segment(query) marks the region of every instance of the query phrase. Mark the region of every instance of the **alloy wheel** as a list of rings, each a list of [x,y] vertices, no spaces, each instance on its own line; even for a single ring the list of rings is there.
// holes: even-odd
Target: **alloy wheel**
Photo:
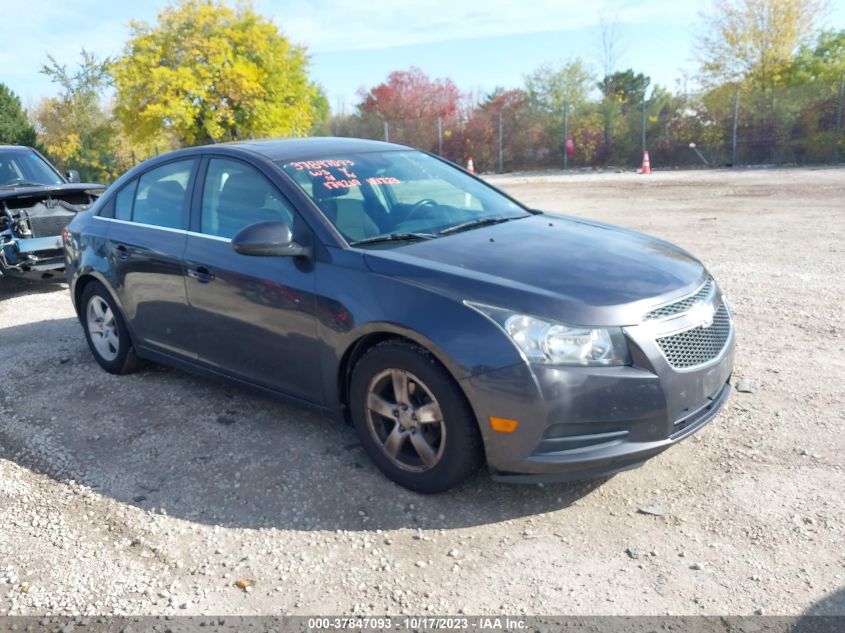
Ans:
[[[118,356],[120,339],[115,315],[106,301],[96,294],[90,297],[86,310],[86,323],[91,342],[97,353],[106,361],[112,361]]]
[[[446,441],[446,429],[440,405],[429,388],[413,373],[399,369],[391,368],[378,373],[370,381],[367,392],[366,415],[369,431],[384,453],[393,464],[402,469],[413,472],[421,472],[429,470],[438,464],[443,454]]]

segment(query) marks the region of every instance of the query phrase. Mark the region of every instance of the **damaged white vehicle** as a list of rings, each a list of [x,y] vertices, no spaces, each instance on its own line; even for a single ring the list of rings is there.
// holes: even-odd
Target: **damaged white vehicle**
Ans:
[[[29,147],[0,145],[0,278],[7,274],[48,279],[64,268],[61,234],[64,228],[78,212],[88,210],[105,188],[103,184],[79,183],[79,173],[70,170],[64,177],[38,152]]]

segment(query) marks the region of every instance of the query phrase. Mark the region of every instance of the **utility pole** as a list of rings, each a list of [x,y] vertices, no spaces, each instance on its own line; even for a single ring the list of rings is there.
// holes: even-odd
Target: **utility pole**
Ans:
[[[733,123],[732,138],[732,150],[731,165],[735,167],[737,160],[737,143],[738,125],[739,109],[740,91],[737,87],[735,99]]]
[[[437,120],[438,144],[438,155],[441,156],[443,155],[443,137],[442,122],[442,118],[439,114]]]
[[[642,104],[642,151],[643,156],[647,148],[647,109],[646,90],[644,90]]]
[[[840,77],[839,90],[839,95],[836,122],[836,139],[834,145],[834,160],[838,161],[840,156],[839,151],[839,146],[842,141],[843,125],[843,105],[845,105],[845,73]]]
[[[499,138],[498,147],[498,159],[499,173],[503,173],[504,169],[503,168],[503,115],[501,107],[498,114],[498,134]]]
[[[564,164],[564,169],[568,169],[568,153],[566,145],[566,141],[568,137],[568,104],[565,103],[564,106]]]
[[[389,142],[389,125],[387,120],[385,119],[383,122],[384,138],[385,142]]]

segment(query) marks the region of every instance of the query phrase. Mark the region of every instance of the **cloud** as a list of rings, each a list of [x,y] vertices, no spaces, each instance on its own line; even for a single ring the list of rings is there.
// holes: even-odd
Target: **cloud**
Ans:
[[[0,79],[19,95],[27,106],[32,106],[39,98],[56,92],[56,87],[39,71],[51,55],[57,62],[73,67],[77,62],[82,48],[103,57],[119,53],[128,36],[128,20],[133,17],[149,18],[151,15],[138,15],[138,10],[128,3],[118,2],[105,3],[98,0],[79,0],[59,2],[52,0],[24,0],[19,2],[4,3],[2,21],[0,25]],[[166,0],[157,0],[144,5],[143,12],[154,16],[157,9],[165,4]]]
[[[596,27],[602,15],[609,16],[622,26],[658,22],[662,25],[688,24],[695,15],[698,3],[681,0],[532,0],[372,0],[353,2],[346,0],[254,0],[256,9],[274,20],[293,41],[306,45],[311,53],[376,50],[399,46],[543,32],[572,32]],[[145,2],[86,0],[23,0],[18,2],[5,1],[0,29],[0,81],[7,83],[30,106],[39,97],[56,92],[55,86],[38,72],[50,54],[61,63],[75,64],[82,47],[102,57],[119,53],[129,34],[129,19],[152,21],[169,0],[149,0]]]
[[[608,16],[620,24],[636,24],[651,20],[685,23],[696,14],[698,4],[673,0],[595,0],[591,2],[579,2],[555,0],[516,1],[512,0],[409,0],[372,0],[368,2],[351,3],[346,0],[317,0],[307,3],[296,3],[279,10],[276,2],[265,0],[257,5],[262,12],[273,17],[291,39],[306,44],[311,52],[318,53],[376,49],[453,40],[554,31],[573,31],[597,26],[602,16]]]

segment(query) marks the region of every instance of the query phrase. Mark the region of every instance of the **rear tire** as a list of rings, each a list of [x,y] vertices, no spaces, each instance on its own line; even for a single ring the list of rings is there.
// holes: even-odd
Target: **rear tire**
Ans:
[[[142,366],[136,354],[123,316],[109,293],[101,283],[92,281],[87,284],[83,291],[80,303],[80,318],[90,350],[98,364],[110,374],[127,374],[136,371]]]
[[[483,448],[476,419],[463,393],[452,377],[429,352],[418,346],[400,340],[389,340],[373,347],[355,364],[350,385],[350,408],[353,421],[365,450],[376,465],[388,478],[409,489],[423,493],[438,493],[453,487],[466,479],[483,464]]]

